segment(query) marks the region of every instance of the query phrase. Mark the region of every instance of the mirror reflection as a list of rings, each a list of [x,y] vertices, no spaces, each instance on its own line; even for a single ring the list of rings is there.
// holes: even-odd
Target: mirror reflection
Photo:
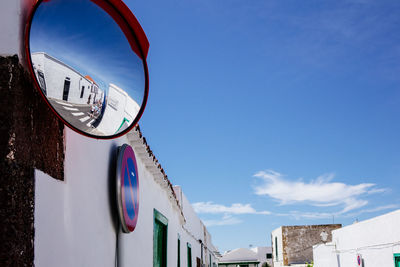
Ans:
[[[145,90],[145,77],[143,61],[138,54],[133,51],[126,37],[116,22],[101,8],[89,0],[54,0],[41,2],[34,15],[31,26],[30,35],[30,45],[31,59],[34,72],[41,90],[51,105],[63,119],[79,130],[94,136],[111,136],[119,133],[129,127],[137,116],[143,101]]]

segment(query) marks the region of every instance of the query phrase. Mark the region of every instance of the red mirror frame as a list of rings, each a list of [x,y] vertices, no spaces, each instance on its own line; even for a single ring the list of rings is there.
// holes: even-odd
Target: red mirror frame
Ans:
[[[40,89],[40,87],[33,71],[29,42],[30,38],[30,32],[32,20],[36,10],[41,3],[50,1],[52,0],[24,0],[23,5],[24,5],[25,21],[23,36],[24,44],[23,43],[24,55],[24,59],[27,67],[36,87],[44,100],[53,112],[63,123],[76,132],[85,136],[97,139],[111,139],[119,137],[127,133],[135,126],[136,126],[142,115],[146,106],[149,92],[149,78],[147,62],[146,60],[149,48],[149,42],[140,24],[129,8],[120,0],[81,0],[84,1],[91,1],[97,5],[110,15],[119,26],[127,39],[133,51],[142,59],[145,76],[145,91],[141,107],[135,119],[128,128],[117,134],[110,136],[97,136],[86,133],[74,127],[60,116],[48,101],[46,97]]]

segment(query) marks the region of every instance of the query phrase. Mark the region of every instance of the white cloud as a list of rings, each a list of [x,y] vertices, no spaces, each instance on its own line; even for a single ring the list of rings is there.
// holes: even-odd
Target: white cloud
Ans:
[[[218,226],[231,225],[243,223],[241,222],[243,221],[235,217],[233,217],[229,215],[224,215],[222,219],[216,220],[205,220],[203,221],[204,225],[208,227],[213,226]]]
[[[305,219],[326,219],[333,218],[334,214],[321,212],[306,212],[294,211],[289,212],[291,213],[277,214],[275,215],[280,216],[289,216],[295,218],[296,220]]]
[[[336,206],[340,205],[344,208],[336,214],[342,214],[362,207],[368,204],[368,200],[358,199],[363,195],[386,192],[384,189],[377,189],[373,183],[363,183],[355,185],[350,185],[337,182],[332,182],[334,175],[332,174],[327,174],[320,176],[316,179],[309,182],[305,182],[300,179],[295,181],[291,181],[284,179],[283,175],[272,170],[258,172],[254,176],[262,180],[261,184],[255,186],[255,193],[258,195],[263,195],[268,196],[278,201],[283,205],[298,203],[303,203],[310,204],[314,206]]]
[[[198,202],[191,205],[193,206],[196,213],[221,214],[270,214],[270,212],[268,211],[257,211],[249,204],[245,204],[235,203],[230,206],[226,206],[218,204],[216,204],[212,202]]]

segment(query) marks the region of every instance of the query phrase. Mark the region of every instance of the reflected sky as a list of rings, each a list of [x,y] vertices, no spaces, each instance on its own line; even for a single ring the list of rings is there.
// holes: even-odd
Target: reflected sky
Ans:
[[[54,0],[47,2],[43,2],[38,8],[33,19],[30,34],[30,45],[31,53],[38,52],[44,52],[60,60],[80,72],[83,76],[90,75],[102,90],[108,90],[108,84],[113,83],[124,90],[140,105],[142,104],[145,81],[142,61],[132,50],[125,36],[119,26],[108,14],[95,4],[90,1],[70,0]]]

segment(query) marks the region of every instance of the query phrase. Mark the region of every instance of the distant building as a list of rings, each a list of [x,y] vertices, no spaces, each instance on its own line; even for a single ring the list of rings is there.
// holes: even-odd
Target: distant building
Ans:
[[[400,267],[400,209],[393,212],[364,221],[355,223],[351,225],[332,231],[332,242],[322,244],[314,245],[313,249],[314,257],[314,267],[335,267],[358,266]],[[358,263],[358,256],[360,261],[360,266]]]
[[[240,248],[229,251],[222,255],[219,261],[219,266],[228,267],[259,267],[272,266],[272,247],[254,247],[249,249],[245,248]]]
[[[245,248],[239,248],[230,251],[224,254],[219,260],[219,262],[218,266],[221,267],[260,267],[257,253],[249,249]]]
[[[331,231],[336,229],[341,228],[342,224],[329,224],[327,225],[315,225],[293,226],[282,226],[274,230],[271,234],[273,265],[274,267],[293,266],[305,266],[313,261],[313,246],[322,242],[330,242],[332,239]]]
[[[260,261],[260,267],[268,266],[272,266],[272,247],[254,247],[250,249],[255,252],[258,256],[258,260]],[[268,265],[264,264],[267,263]]]

